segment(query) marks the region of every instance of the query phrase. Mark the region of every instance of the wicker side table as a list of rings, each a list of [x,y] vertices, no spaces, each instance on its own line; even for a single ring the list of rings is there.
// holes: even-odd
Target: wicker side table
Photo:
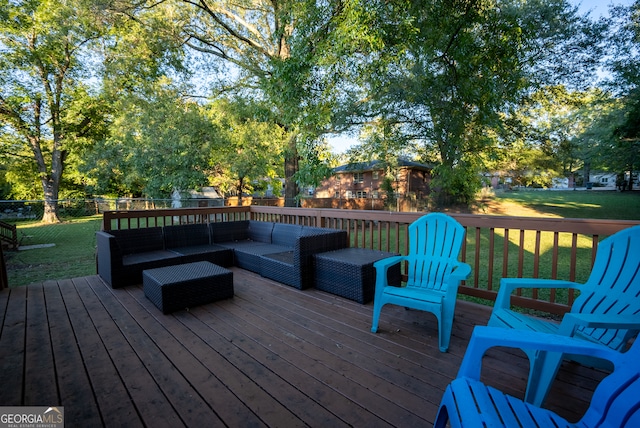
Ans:
[[[398,255],[398,253],[385,252],[374,250],[358,248],[347,248],[314,255],[314,282],[317,289],[331,293],[364,304],[373,301],[376,273],[372,263],[385,258]],[[390,269],[388,273],[389,284],[401,285],[400,264]]]
[[[158,307],[164,314],[232,297],[234,293],[233,284],[233,273],[229,270],[209,262],[204,261],[170,266],[143,271],[143,289],[146,297]]]

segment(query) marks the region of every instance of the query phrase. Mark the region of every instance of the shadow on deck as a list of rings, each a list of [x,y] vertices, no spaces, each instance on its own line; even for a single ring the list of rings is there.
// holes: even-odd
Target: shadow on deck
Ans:
[[[372,304],[362,305],[314,289],[301,291],[266,279],[234,267],[235,298],[165,316],[146,299],[140,286],[111,290],[97,275],[0,291],[0,310],[4,316],[0,332],[0,404],[5,405],[64,405],[67,426],[275,426],[423,426],[432,424],[445,386],[455,377],[474,325],[485,325],[490,313],[487,307],[462,301],[458,303],[449,353],[438,352],[436,320],[431,314],[390,306],[383,308],[378,335],[370,333]],[[591,393],[603,373],[572,364],[564,363],[547,406],[571,420],[577,420],[587,406]],[[528,363],[523,354],[494,349],[485,359],[483,377],[502,390],[521,397],[525,388]]]

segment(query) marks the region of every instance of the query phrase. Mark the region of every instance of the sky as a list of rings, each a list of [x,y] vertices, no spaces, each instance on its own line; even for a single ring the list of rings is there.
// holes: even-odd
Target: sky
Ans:
[[[579,6],[579,11],[584,14],[585,13],[591,11],[592,17],[596,18],[602,16],[608,16],[609,5],[613,4],[618,5],[623,5],[627,6],[632,4],[634,0],[581,0],[583,1],[575,0],[569,0],[570,3]]]
[[[608,12],[609,6],[613,4],[618,5],[623,5],[627,6],[632,4],[634,0],[569,0],[570,3],[579,7],[579,13],[584,14],[589,13],[594,20],[602,16],[608,16]],[[335,153],[343,153],[352,145],[356,144],[357,142],[352,136],[336,136],[328,139],[328,141]]]

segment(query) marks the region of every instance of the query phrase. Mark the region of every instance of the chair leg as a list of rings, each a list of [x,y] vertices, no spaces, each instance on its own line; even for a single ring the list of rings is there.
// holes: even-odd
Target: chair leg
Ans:
[[[379,318],[383,303],[374,300],[372,323],[371,332],[376,333],[378,328]],[[379,300],[381,299],[376,299]]]
[[[441,352],[447,352],[449,346],[452,329],[453,319],[453,314],[456,307],[449,307],[444,303],[443,303],[441,316],[434,312],[436,316],[438,324],[439,339],[439,348]]]
[[[452,326],[445,321],[438,319],[438,323],[439,337],[438,339],[439,343],[439,350],[444,353],[448,351]]]
[[[553,352],[544,352],[538,351],[530,361],[530,373],[524,399],[524,401],[532,404],[538,407],[541,407],[549,392],[555,379],[563,357],[563,353]]]

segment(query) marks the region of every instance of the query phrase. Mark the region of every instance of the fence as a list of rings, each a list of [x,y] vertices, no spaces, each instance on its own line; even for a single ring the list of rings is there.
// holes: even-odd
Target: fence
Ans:
[[[588,278],[600,240],[620,230],[640,223],[636,221],[510,217],[484,215],[452,214],[466,229],[468,235],[460,257],[473,267],[473,275],[460,289],[460,293],[494,301],[501,277],[544,277],[583,282]],[[203,208],[105,212],[103,226],[104,230],[174,224],[226,221],[240,219],[249,219],[343,229],[348,232],[351,246],[407,253],[407,226],[424,213],[408,213],[327,209],[288,208],[251,206],[228,208]],[[511,299],[514,305],[561,315],[568,310],[576,297],[570,289],[562,292],[534,290],[528,295],[518,294]]]
[[[241,201],[235,196],[222,198],[184,198],[177,201],[172,199],[132,198],[58,199],[58,210],[60,218],[75,217],[81,217],[101,214],[107,211],[134,210],[166,209],[175,207],[186,208],[253,206],[261,206],[284,207],[285,203],[284,198],[243,197]],[[0,220],[13,221],[42,219],[44,211],[44,200],[0,200]],[[303,198],[297,203],[304,208],[324,208],[366,210],[385,210],[384,201],[380,199],[365,199]],[[396,204],[396,211],[407,211],[411,212],[422,211],[426,209],[425,202],[409,198],[399,198]]]

